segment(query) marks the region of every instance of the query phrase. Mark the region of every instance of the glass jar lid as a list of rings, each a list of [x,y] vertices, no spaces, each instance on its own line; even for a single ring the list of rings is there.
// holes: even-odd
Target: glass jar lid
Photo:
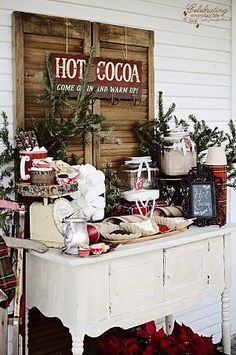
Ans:
[[[151,163],[152,161],[151,156],[140,156],[138,157],[128,157],[128,160],[125,161],[125,164],[141,164],[139,163],[144,162]]]
[[[175,127],[177,128],[167,130],[165,135],[164,138],[173,138],[171,137],[175,138],[184,137],[189,135],[188,131],[183,129],[184,128]]]

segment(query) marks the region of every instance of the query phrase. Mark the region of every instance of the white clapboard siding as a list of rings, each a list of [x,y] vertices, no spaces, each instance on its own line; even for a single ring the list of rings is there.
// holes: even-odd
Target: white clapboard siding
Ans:
[[[215,109],[222,109],[220,108],[229,109],[230,107],[230,98],[226,99],[214,98],[208,98],[204,97],[204,88],[202,94],[203,95],[199,98],[193,97],[180,97],[176,95],[177,96],[167,96],[167,94],[164,95],[164,100],[166,105],[168,106],[173,102],[175,102],[178,108],[180,108],[189,109],[189,113],[192,113],[191,109],[208,109],[206,108]],[[161,90],[161,86],[157,89]]]
[[[159,82],[158,88],[159,86],[163,92],[164,91],[168,96],[172,97],[176,96],[185,97],[201,97],[203,96],[202,92],[202,88],[198,85],[194,85],[190,84],[189,85],[179,84],[176,83],[174,87],[172,83],[167,83]],[[230,88],[224,86],[220,87],[212,86],[208,85],[206,93],[204,93],[204,97],[207,98],[228,98],[230,94]]]
[[[221,87],[223,86],[229,88],[230,88],[231,76],[229,75],[211,75],[204,73],[194,73],[193,71],[187,72],[181,72],[175,71],[174,73],[172,72],[167,69],[165,70],[161,70],[158,68],[155,72],[156,83],[172,83],[174,86],[176,83],[189,84],[193,84],[198,85],[202,87],[211,86],[213,85],[217,87]],[[157,61],[158,63],[158,58]]]
[[[222,63],[227,64],[225,63],[230,63],[231,57],[231,56],[230,52],[209,50],[200,48],[194,48],[190,47],[186,48],[185,46],[179,46],[164,44],[158,44],[158,47],[155,47],[155,57],[165,57],[180,58],[185,59],[196,60],[197,57],[199,61],[200,60],[206,62],[213,62]],[[228,33],[223,36],[227,36],[230,34]]]
[[[195,116],[199,119],[201,119],[205,120],[207,118],[208,123],[213,122],[214,125],[218,125],[219,122],[223,122],[223,123],[225,127],[225,122],[224,118],[226,117],[230,118],[231,116],[231,111],[229,110],[220,109],[216,110],[192,109],[191,114]],[[177,109],[175,111],[175,116],[179,119],[186,119],[189,115],[189,110],[187,109],[183,110]]]
[[[12,75],[8,74],[0,74],[1,91],[6,91],[8,92],[13,90],[12,87],[13,86],[12,83]],[[12,105],[12,102],[11,103]]]
[[[2,91],[1,93],[0,91],[0,102],[4,102],[6,106],[7,106],[11,107],[13,99],[13,93],[11,91],[7,92],[6,91]]]
[[[12,46],[10,42],[3,42],[1,43],[0,44],[0,58],[4,59],[9,58],[13,57],[12,56]]]
[[[11,29],[10,27],[6,26],[1,26],[1,42],[5,43],[6,42],[11,43],[12,36]]]
[[[206,62],[207,61],[199,60],[188,59],[165,57],[157,56],[156,60],[158,60],[158,68],[161,70],[167,69],[170,71],[182,71],[189,72],[187,71],[198,73],[221,74],[225,74],[230,75],[230,68],[229,63]]]
[[[230,52],[231,48],[231,45],[230,38],[225,40],[225,39],[212,38],[200,36],[193,36],[187,33],[185,34],[177,33],[169,31],[170,32],[160,30],[159,32],[158,30],[157,42],[162,44],[165,43],[182,46],[183,44],[187,47],[189,47],[200,48],[209,50],[209,49],[213,50],[226,51]],[[190,25],[191,27],[191,24],[187,24]]]
[[[88,20],[147,29],[155,31],[155,94],[160,90],[164,92],[164,106],[165,110],[174,101],[177,106],[175,113],[178,118],[187,118],[189,114],[194,114],[197,118],[206,120],[213,128],[216,124],[220,129],[227,130],[227,123],[231,115],[231,21],[202,23],[199,28],[184,21],[182,15],[188,1],[184,0],[118,0],[52,0],[39,0],[35,1],[23,0],[0,0],[0,111],[6,111],[10,121],[11,137],[13,133],[12,52],[11,16],[13,11],[21,11]],[[194,309],[184,314],[178,315],[177,319],[184,322],[205,335],[213,335],[217,341],[220,337],[220,305],[219,300],[206,300]],[[214,0],[203,1],[199,0],[198,4],[223,7],[231,11],[231,0]],[[236,334],[236,314],[232,314],[234,318],[232,332]],[[236,261],[233,259],[233,279],[235,278],[236,266]],[[234,282],[232,293],[236,295],[236,286]],[[13,354],[10,343],[9,348],[9,355]],[[159,326],[163,323],[159,321]]]
[[[0,57],[0,74],[12,74],[12,59],[6,59],[8,58],[1,59]],[[2,103],[1,101],[0,104]]]

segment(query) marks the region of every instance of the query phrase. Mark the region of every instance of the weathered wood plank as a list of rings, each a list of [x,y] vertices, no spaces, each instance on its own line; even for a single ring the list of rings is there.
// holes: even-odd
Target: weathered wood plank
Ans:
[[[43,49],[48,46],[49,51],[50,50],[54,49],[56,50],[61,48],[65,48],[65,38],[61,37],[56,37],[56,41],[54,36],[35,34],[25,33],[24,38],[25,36],[25,47],[28,48],[39,48],[39,49],[43,48]],[[76,52],[82,52],[83,40],[80,38],[69,38],[69,51],[74,48],[76,49]]]
[[[53,17],[34,14],[26,13],[22,13],[24,24],[24,33],[37,34],[42,34],[46,36],[56,36],[65,38],[66,34],[66,29],[67,23],[69,28],[68,35],[69,38],[85,38],[87,29],[90,24],[88,21],[81,21],[70,19],[65,18],[67,17]]]
[[[24,108],[25,110],[24,103],[24,46],[23,25],[22,18],[20,12],[13,12],[13,32],[12,30],[13,36],[13,68],[14,86],[13,90],[14,94],[14,114],[15,120],[17,127],[24,127]]]
[[[17,248],[30,249],[40,253],[42,253],[48,250],[48,247],[44,244],[43,243],[32,240],[26,239],[15,238],[4,236],[2,236],[7,246],[11,248]]]
[[[93,28],[93,34],[92,43],[94,47],[96,56],[100,56],[101,55],[100,50],[100,43],[99,38],[100,34],[99,29],[99,25],[98,23],[94,23],[92,24]],[[101,143],[99,138],[97,137],[93,137],[93,162],[95,166],[99,167],[100,165],[100,158],[101,154],[100,147]],[[95,113],[100,114],[101,112],[101,101],[103,100],[96,100],[93,108]]]
[[[142,99],[139,106],[134,106],[132,102],[123,100],[117,105],[112,105],[109,100],[100,100],[96,107],[97,112],[104,114],[107,119],[103,125],[104,130],[110,126],[114,127],[114,131],[113,135],[120,139],[117,130],[121,131],[128,130],[132,139],[122,136],[122,145],[102,143],[96,140],[95,152],[94,154],[96,166],[104,165],[106,160],[111,160],[111,162],[121,163],[124,158],[133,154],[138,154],[138,147],[137,140],[133,132],[133,126],[136,121],[145,121],[154,116],[154,89],[153,85],[154,77],[153,53],[154,41],[154,37],[153,32],[123,27],[119,26],[107,25],[96,23],[94,26],[94,40],[96,51],[96,55],[111,58],[128,58],[128,60],[138,60],[142,61]],[[116,156],[119,159],[115,160]]]
[[[150,40],[149,36],[149,32],[141,29],[126,27],[126,36],[125,33],[125,27],[110,25],[99,23],[100,31],[100,41],[116,43],[127,43],[127,45],[137,45],[137,44],[142,47],[149,47],[149,40]],[[124,40],[125,36],[127,38]]]
[[[8,326],[7,320],[8,318],[7,309],[0,308],[0,355],[7,355],[7,324]],[[1,299],[1,295],[0,297]]]
[[[67,48],[69,52],[75,54],[88,54],[91,43],[91,23],[87,21],[83,21],[57,17],[45,16],[27,13],[22,13],[16,12],[13,14],[15,23],[13,31],[16,38],[14,45],[18,64],[20,59],[20,67],[16,65],[16,69],[18,73],[15,88],[15,95],[17,102],[17,125],[29,129],[32,127],[31,118],[41,119],[44,115],[45,108],[37,102],[38,96],[44,92],[43,86],[35,80],[35,75],[39,72],[43,72],[44,76],[47,77],[45,58],[46,52],[65,52]],[[69,147],[68,155],[75,154],[84,161],[88,162],[92,162],[92,147],[88,145],[85,146],[82,139],[73,142],[71,150]],[[66,34],[68,34],[68,42],[66,39]]]
[[[149,97],[148,104],[148,119],[150,120],[154,119],[154,102],[155,98],[154,87],[154,34],[153,32],[149,32],[149,42],[150,44],[148,50],[148,63],[149,61],[148,70],[148,84],[149,82],[148,89],[148,99]]]

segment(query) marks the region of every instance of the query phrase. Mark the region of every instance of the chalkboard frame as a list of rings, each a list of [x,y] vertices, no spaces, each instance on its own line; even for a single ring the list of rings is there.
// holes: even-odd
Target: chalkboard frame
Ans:
[[[190,184],[190,210],[191,216],[192,218],[203,219],[208,219],[210,220],[216,217],[217,211],[216,192],[215,187],[215,183],[212,181],[192,181]],[[194,190],[194,186],[197,186],[204,186],[206,185],[210,187],[210,193],[211,201],[210,199],[211,206],[211,210],[212,212],[206,215],[207,214],[197,214],[194,209],[194,195],[193,197]]]

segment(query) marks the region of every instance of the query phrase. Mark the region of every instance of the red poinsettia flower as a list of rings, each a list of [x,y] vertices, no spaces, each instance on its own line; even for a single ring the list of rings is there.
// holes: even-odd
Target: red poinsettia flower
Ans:
[[[115,355],[120,354],[121,343],[122,339],[116,336],[112,336],[110,337],[105,337],[99,341],[98,345],[100,350],[100,354],[103,355]]]
[[[208,355],[214,355],[215,353],[214,346],[212,342],[212,338],[210,337],[205,337],[201,336],[196,333],[194,333],[192,329],[190,327],[186,327],[183,323],[181,327],[177,322],[175,322],[174,329],[172,335],[175,339],[175,343],[181,345],[182,349],[181,348],[182,354],[197,355],[195,354]]]
[[[104,333],[104,334],[97,338],[97,343],[99,350],[99,355],[201,355],[215,355],[215,348],[212,342],[212,337],[207,337],[201,336],[196,333],[194,333],[192,329],[182,324],[175,323],[173,332],[171,335],[167,335],[162,328],[157,332],[155,322],[148,322],[146,324],[126,330],[119,328],[114,328]]]
[[[127,338],[123,343],[123,349],[121,350],[121,354],[124,355],[142,355],[141,350],[137,343],[137,339],[135,338]]]
[[[146,323],[141,326],[136,328],[136,335],[140,337],[147,338],[151,338],[151,337],[156,335],[156,326],[154,321],[153,321]]]

